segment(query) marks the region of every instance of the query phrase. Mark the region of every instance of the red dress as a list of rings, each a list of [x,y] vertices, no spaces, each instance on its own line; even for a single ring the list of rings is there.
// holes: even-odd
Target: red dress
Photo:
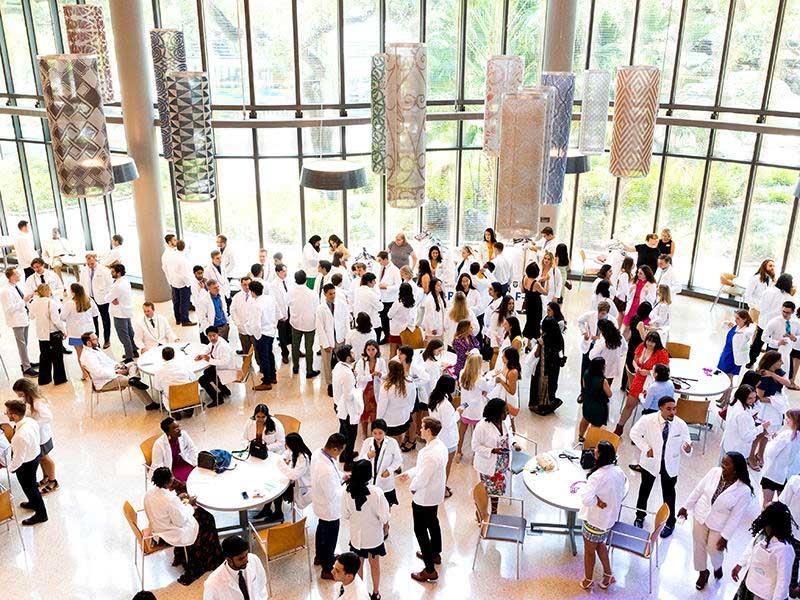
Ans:
[[[652,370],[656,364],[669,364],[669,355],[666,349],[659,350],[652,354],[646,362],[640,362],[640,358],[645,349],[645,344],[641,343],[636,349],[634,357],[633,364],[636,369]],[[646,377],[641,375],[637,372],[634,377],[628,394],[636,398],[643,392]]]

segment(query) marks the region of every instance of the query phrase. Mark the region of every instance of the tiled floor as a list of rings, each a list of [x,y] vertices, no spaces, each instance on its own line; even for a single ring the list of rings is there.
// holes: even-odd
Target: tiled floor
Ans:
[[[125,499],[140,507],[143,493],[143,473],[138,443],[158,431],[159,414],[146,413],[135,400],[125,418],[114,395],[103,395],[94,419],[89,418],[88,394],[73,356],[67,358],[70,381],[64,385],[44,389],[55,409],[54,452],[61,489],[46,498],[51,521],[23,532],[24,553],[14,530],[0,533],[0,598],[55,600],[76,599],[128,599],[140,588],[133,562],[133,538],[120,510]],[[445,540],[440,582],[422,586],[409,578],[410,570],[418,570],[407,486],[399,486],[400,505],[392,512],[392,531],[383,568],[382,594],[386,600],[440,598],[568,599],[589,595],[577,587],[582,575],[581,541],[577,558],[570,554],[566,537],[554,535],[528,536],[525,544],[519,581],[515,580],[514,549],[489,543],[479,551],[475,572],[471,568],[477,533],[470,491],[477,479],[468,455],[462,464],[454,465],[450,484],[455,493],[440,513]],[[682,524],[662,549],[662,567],[655,571],[654,599],[731,598],[735,587],[728,574],[748,536],[745,527],[732,541],[725,562],[726,578],[700,594],[694,590],[689,524]],[[337,426],[330,400],[320,390],[320,382],[295,376],[283,365],[277,388],[257,396],[277,412],[290,413],[303,421],[301,432],[311,448],[317,448]],[[538,441],[540,449],[565,447],[573,441],[577,410],[575,400],[580,360],[575,326],[568,329],[568,365],[561,375],[559,396],[566,401],[557,414],[542,419],[524,409],[517,421],[518,431]],[[715,364],[723,339],[722,320],[729,317],[730,309],[718,308],[711,314],[708,303],[680,297],[674,306],[672,340],[691,343],[693,356]],[[234,398],[222,407],[209,410],[205,432],[199,419],[182,422],[201,448],[238,447],[245,414],[242,386],[234,386]],[[272,569],[274,598],[293,599],[335,598],[334,585],[318,580],[316,569],[310,584],[304,555],[298,555],[280,562]],[[180,572],[170,566],[170,551],[146,558],[146,586],[161,599],[202,599],[202,580],[185,589],[175,581]],[[609,592],[594,591],[593,596],[608,594],[620,598],[647,598],[648,564],[643,560],[620,553],[612,557],[617,583]],[[709,436],[707,453],[684,461],[678,485],[679,503],[718,457],[719,431],[717,426]],[[525,500],[525,513],[529,520],[559,519],[557,511],[535,500],[517,478],[513,492]],[[565,305],[567,318],[574,322],[589,302],[585,284],[583,293],[572,292]],[[0,352],[9,367],[18,361],[10,332],[3,327]],[[623,443],[621,464],[627,465],[634,454],[631,444]],[[197,330],[179,329],[182,340],[197,340]],[[628,469],[633,495],[638,487],[638,476]],[[344,526],[339,539],[339,548],[346,548],[348,537]],[[22,497],[15,479],[12,488],[17,501]],[[414,463],[415,453],[405,456],[406,467]],[[8,386],[3,386],[3,400],[12,396]],[[235,517],[217,514],[218,523]],[[619,395],[616,391],[613,412],[619,408]],[[168,315],[171,308],[162,304],[158,309]],[[659,494],[656,489],[650,505],[655,506]],[[19,374],[18,367],[12,367],[12,379]],[[111,349],[120,356],[119,344]]]

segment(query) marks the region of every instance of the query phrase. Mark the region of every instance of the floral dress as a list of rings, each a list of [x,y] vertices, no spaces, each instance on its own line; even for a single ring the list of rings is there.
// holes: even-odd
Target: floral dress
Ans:
[[[495,470],[494,474],[490,476],[482,474],[480,476],[481,481],[484,485],[489,495],[497,495],[501,496],[506,495],[507,482],[510,463],[510,452],[504,452],[497,455]],[[509,451],[509,435],[503,435],[500,439],[498,447]]]

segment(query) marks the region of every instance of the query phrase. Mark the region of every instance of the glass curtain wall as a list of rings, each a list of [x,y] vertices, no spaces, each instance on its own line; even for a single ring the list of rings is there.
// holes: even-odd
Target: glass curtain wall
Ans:
[[[185,33],[188,68],[209,71],[215,120],[288,120],[284,128],[216,128],[219,196],[216,204],[178,204],[174,199],[168,162],[161,160],[164,224],[187,241],[193,261],[205,265],[217,231],[228,235],[245,269],[262,245],[296,264],[303,239],[337,233],[353,251],[375,250],[399,232],[429,231],[449,246],[477,242],[494,220],[495,162],[481,151],[482,121],[454,119],[428,122],[427,204],[420,210],[397,210],[384,206],[384,178],[370,174],[366,188],[344,192],[322,192],[298,187],[303,160],[321,157],[346,157],[369,166],[370,134],[368,124],[293,128],[292,120],[369,116],[369,58],[387,42],[424,41],[428,44],[429,113],[481,111],[486,59],[500,52],[525,56],[525,84],[539,81],[547,0],[271,0],[268,11],[261,0],[153,0],[144,3],[146,19],[155,27],[179,28]],[[720,271],[750,273],[764,257],[774,258],[781,269],[800,269],[800,224],[793,192],[800,168],[800,137],[666,124],[657,126],[651,173],[644,179],[618,180],[608,174],[608,154],[592,158],[592,172],[567,178],[558,224],[558,238],[568,244],[578,270],[580,249],[601,250],[610,237],[637,244],[647,232],[669,228],[676,242],[675,264],[683,282],[699,290],[716,290]],[[648,63],[662,69],[660,116],[800,128],[800,63],[795,32],[800,28],[800,0],[578,0],[574,68],[578,82],[575,113],[579,111],[583,69]],[[125,261],[134,276],[141,272],[131,185],[122,185],[105,198],[69,199],[59,196],[46,121],[33,117],[0,115],[0,232],[13,232],[19,219],[31,220],[37,241],[58,226],[74,246],[105,250],[113,233],[124,235]],[[64,51],[63,0],[0,0],[0,95],[9,106],[40,108],[41,86],[35,67],[36,54]],[[108,125],[113,152],[126,152],[122,124]],[[105,10],[115,84],[117,80],[107,0],[93,0]],[[106,109],[119,116],[118,101]]]

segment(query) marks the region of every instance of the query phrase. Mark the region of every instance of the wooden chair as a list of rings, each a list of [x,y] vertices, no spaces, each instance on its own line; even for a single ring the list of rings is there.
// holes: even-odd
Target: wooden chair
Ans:
[[[649,563],[649,593],[652,593],[652,575],[653,555],[655,555],[655,565],[659,567],[659,548],[660,534],[664,527],[669,516],[670,511],[666,503],[663,503],[656,513],[645,511],[649,514],[655,514],[655,522],[652,530],[642,529],[630,524],[619,521],[612,527],[608,540],[608,546],[612,552],[616,548],[647,559]],[[636,510],[636,508],[623,505],[624,508]]]
[[[479,527],[479,536],[476,545],[472,568],[474,572],[480,541],[510,542],[516,544],[516,578],[519,579],[520,555],[526,535],[527,527],[527,522],[524,516],[524,500],[503,496],[489,495],[483,483],[477,483],[473,489],[472,493],[476,511],[476,516]],[[512,502],[518,502],[520,507],[520,516],[510,515],[491,514],[489,508],[490,502],[492,498],[501,499],[506,499]]]
[[[147,491],[148,485],[148,477],[152,463],[152,455],[154,443],[161,435],[156,434],[143,441],[139,446],[143,457],[145,492]]]
[[[682,397],[677,400],[676,409],[676,415],[686,422],[687,426],[692,427],[697,429],[697,436],[696,441],[700,441],[702,436],[702,454],[705,454],[707,436],[708,434],[708,416],[710,404],[710,400],[695,400]],[[692,437],[693,441],[696,438]]]
[[[306,533],[306,516],[293,523],[286,523],[267,528],[259,531],[250,523],[251,531],[264,554],[268,586],[268,595],[272,598],[270,563],[276,560],[290,556],[303,549],[306,550],[309,573],[309,582],[312,582],[312,569],[310,551]]]
[[[123,514],[131,529],[134,535],[135,540],[134,549],[134,556],[135,564],[139,569],[139,555],[141,555],[140,578],[141,589],[144,590],[145,566],[144,561],[145,557],[170,547],[166,544],[162,542],[156,542],[154,537],[148,528],[141,529],[138,524],[138,513],[127,500],[123,506]]]
[[[666,346],[667,351],[671,358],[682,359],[689,359],[691,354],[691,346],[689,345],[677,342],[668,342]]]
[[[580,274],[579,281],[578,289],[579,291],[584,277],[594,277],[599,273],[599,268],[587,268],[587,259],[585,250],[581,248],[579,251],[582,263],[582,270]]]
[[[25,546],[19,523],[13,505],[13,500],[10,488],[5,490],[1,485],[0,488],[0,524],[6,524],[6,531],[9,531],[12,520],[17,529],[23,551],[25,551]]]
[[[714,309],[718,302],[720,297],[724,293],[738,299],[739,308],[742,306],[743,300],[744,288],[736,284],[734,280],[736,279],[737,275],[733,273],[722,272],[719,277],[720,283],[720,287],[712,303],[710,310]]]
[[[10,424],[6,423],[0,423],[0,429],[5,436],[8,442],[10,442],[13,436],[13,429]]]
[[[286,434],[293,433],[298,433],[300,429],[301,424],[300,420],[294,417],[288,415],[280,414],[276,414],[272,416],[279,421],[282,425]]]
[[[615,450],[619,450],[620,437],[613,432],[596,426],[590,425],[586,432],[583,447],[584,449],[595,448],[602,441],[608,441],[614,446]]]
[[[95,403],[99,404],[99,395],[103,393],[114,392],[118,392],[120,397],[124,416],[127,416],[125,404],[125,399],[123,393],[123,389],[118,379],[113,381],[117,384],[109,390],[101,390],[97,389],[93,381],[91,381],[90,410],[90,417],[93,418],[93,412]],[[131,400],[131,388],[129,384],[127,388],[128,394],[128,400]]]
[[[201,416],[205,417],[204,406],[200,398],[199,385],[198,381],[192,381],[184,384],[174,385],[170,385],[164,401],[161,405],[166,405],[166,411],[171,416],[175,413],[185,410],[200,408]],[[203,419],[203,426],[205,431],[205,419]]]
[[[400,334],[401,344],[409,346],[414,349],[418,349],[425,348],[423,333],[421,327],[416,327],[413,332],[405,328]]]

